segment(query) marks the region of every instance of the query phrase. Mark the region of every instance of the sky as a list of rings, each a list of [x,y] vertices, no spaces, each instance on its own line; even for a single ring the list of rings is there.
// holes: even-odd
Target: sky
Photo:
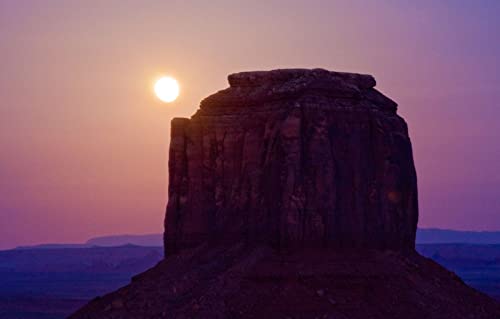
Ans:
[[[187,117],[195,112],[202,98],[228,86],[226,76],[233,72],[293,67],[319,67],[332,70],[374,74],[379,89],[399,103],[399,112],[409,124],[418,176],[420,212],[419,226],[472,230],[500,230],[500,40],[500,0],[388,1],[354,0],[336,1],[239,1],[23,0],[1,0],[0,5],[0,249],[47,242],[81,242],[92,236],[129,233],[162,233],[167,194],[167,169],[170,121],[174,117]],[[165,73],[179,80],[182,93],[173,104],[164,104],[153,95],[153,82]]]

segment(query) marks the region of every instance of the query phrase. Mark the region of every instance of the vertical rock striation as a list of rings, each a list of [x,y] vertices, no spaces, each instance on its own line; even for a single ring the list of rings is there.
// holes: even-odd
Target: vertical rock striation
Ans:
[[[400,250],[413,249],[418,216],[417,185],[410,140],[406,123],[396,112],[397,104],[376,90],[374,77],[367,75],[332,72],[321,69],[287,69],[259,72],[244,72],[228,76],[230,87],[204,99],[198,111],[190,119],[178,118],[172,120],[169,168],[169,198],[165,222],[165,254],[202,243],[263,242],[283,249],[307,245],[347,248],[371,248]]]

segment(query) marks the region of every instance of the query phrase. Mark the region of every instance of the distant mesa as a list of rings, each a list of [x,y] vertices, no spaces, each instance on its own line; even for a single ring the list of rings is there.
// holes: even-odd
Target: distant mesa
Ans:
[[[163,236],[160,234],[146,234],[144,235],[115,235],[96,237],[89,239],[86,243],[86,245],[95,246],[118,246],[130,244],[130,245],[154,247],[162,245],[162,240]]]
[[[91,238],[84,243],[53,243],[25,246],[21,246],[14,248],[19,250],[26,249],[65,249],[99,247],[112,247],[130,245],[134,246],[155,247],[163,246],[163,234],[127,235],[115,235],[103,236]]]
[[[443,244],[452,243],[475,244],[500,244],[500,231],[461,231],[445,229],[429,228],[422,228],[417,230],[416,244],[436,244],[440,243]]]
[[[198,111],[189,119],[172,119],[169,161],[169,197],[165,222],[164,246],[166,258],[155,267],[133,278],[131,284],[105,296],[95,299],[69,318],[339,318],[344,319],[431,318],[500,318],[500,304],[467,286],[455,275],[414,251],[418,213],[417,181],[407,125],[397,113],[397,104],[375,89],[375,79],[369,75],[334,72],[321,69],[288,69],[239,73],[228,76],[230,87],[204,99]]]

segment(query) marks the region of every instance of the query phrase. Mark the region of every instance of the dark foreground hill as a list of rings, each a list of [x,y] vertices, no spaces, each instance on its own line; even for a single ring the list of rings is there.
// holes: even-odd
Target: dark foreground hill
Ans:
[[[149,247],[127,246],[123,247],[59,249],[55,250],[48,249],[0,251],[0,318],[18,319],[63,319],[95,297],[129,284],[133,275],[152,267],[161,259],[162,247]],[[456,273],[464,282],[500,301],[500,245],[428,244],[416,246],[419,252]]]
[[[134,278],[131,284],[113,293],[95,300],[69,318],[278,318],[337,318],[341,319],[370,318],[376,319],[399,318],[417,319],[428,318],[500,318],[500,307],[497,302],[467,286],[455,275],[434,262],[415,253],[404,254],[392,252],[370,251],[346,253],[309,249],[281,255],[268,247],[245,248],[242,244],[229,247],[210,248],[203,246],[167,258],[155,267]]]
[[[166,258],[152,269],[135,277],[131,284],[113,293],[94,300],[70,318],[343,318],[347,319],[428,318],[500,318],[500,304],[467,286],[455,275],[414,251],[418,214],[417,181],[407,124],[397,113],[397,104],[375,89],[375,79],[368,75],[315,70],[292,69],[263,72],[245,72],[228,76],[230,87],[203,100],[198,111],[189,119],[173,119],[169,159],[169,197],[166,214],[164,242]]]

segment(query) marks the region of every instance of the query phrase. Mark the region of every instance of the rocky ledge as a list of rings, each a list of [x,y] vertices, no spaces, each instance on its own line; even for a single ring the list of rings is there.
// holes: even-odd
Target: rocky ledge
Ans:
[[[374,78],[370,75],[350,73],[334,72],[321,69],[285,69],[279,70],[235,73],[228,76],[229,88],[218,92],[208,97],[202,101],[200,106],[202,110],[209,108],[213,111],[218,108],[234,107],[239,108],[257,107],[261,109],[278,105],[270,105],[266,103],[284,100],[292,100],[300,98],[305,94],[351,100],[365,100],[373,102],[380,108],[392,111],[396,110],[397,104],[383,95],[374,88],[376,83]],[[317,103],[316,107],[326,106]],[[375,106],[367,103],[363,106]],[[343,107],[337,103],[336,107]]]

